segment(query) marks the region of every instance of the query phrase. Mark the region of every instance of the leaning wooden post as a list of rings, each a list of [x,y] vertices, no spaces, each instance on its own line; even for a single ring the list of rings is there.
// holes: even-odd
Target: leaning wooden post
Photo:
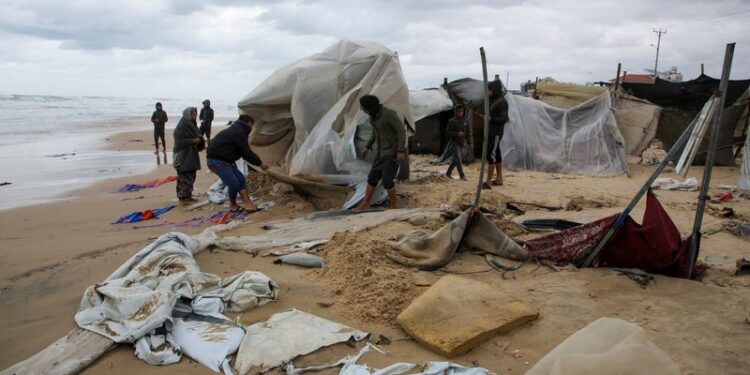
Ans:
[[[689,252],[690,266],[688,273],[688,278],[692,278],[692,272],[699,253],[701,234],[701,228],[704,211],[708,197],[707,195],[710,182],[711,176],[721,123],[728,87],[728,83],[732,62],[735,43],[730,43],[726,45],[725,56],[720,84],[719,88],[720,92],[719,105],[711,131],[711,136],[709,141],[709,145],[701,187],[698,199],[698,205],[696,211]]]
[[[483,78],[484,86],[483,90],[484,94],[484,115],[483,120],[484,124],[484,133],[482,153],[481,165],[474,205],[475,209],[479,207],[480,198],[483,182],[486,160],[489,132],[488,124],[489,118],[489,107],[488,84],[488,78],[485,52],[483,47],[480,47],[480,51],[483,73]]]

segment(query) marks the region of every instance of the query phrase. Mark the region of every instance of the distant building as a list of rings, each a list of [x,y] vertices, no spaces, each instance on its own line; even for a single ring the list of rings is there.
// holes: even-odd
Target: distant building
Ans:
[[[668,72],[659,72],[659,78],[667,80],[674,82],[682,82],[683,78],[683,74],[679,72],[677,67],[676,66],[672,66]]]

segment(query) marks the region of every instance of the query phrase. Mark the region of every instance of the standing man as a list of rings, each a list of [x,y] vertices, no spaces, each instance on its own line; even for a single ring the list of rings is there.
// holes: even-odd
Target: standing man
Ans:
[[[205,149],[205,141],[201,136],[196,121],[198,113],[196,107],[186,107],[183,112],[183,117],[181,118],[174,131],[173,165],[178,174],[176,191],[179,201],[183,204],[190,204],[197,201],[192,195],[193,187],[196,177],[196,172],[201,169],[200,164],[199,151]]]
[[[509,119],[508,114],[508,104],[505,98],[505,88],[500,80],[496,80],[488,83],[488,92],[490,100],[489,117],[489,134],[487,160],[489,164],[487,174],[487,178],[483,185],[483,189],[491,189],[490,185],[503,185],[502,168],[502,156],[500,147],[500,143],[504,134],[504,128]],[[493,169],[497,170],[497,179],[492,181]]]
[[[357,210],[365,210],[369,208],[370,201],[377,185],[381,180],[388,193],[390,208],[398,208],[394,179],[398,171],[399,165],[405,158],[406,136],[405,123],[396,111],[381,104],[378,98],[372,95],[366,95],[360,98],[361,109],[370,117],[373,133],[362,154],[364,160],[377,140],[376,158],[372,166],[367,180],[368,184],[364,199],[357,208]]]
[[[466,178],[462,166],[462,148],[465,143],[465,137],[468,126],[468,124],[465,118],[465,105],[459,104],[454,107],[454,117],[450,119],[447,125],[447,133],[449,140],[447,147],[447,154],[452,157],[452,161],[445,175],[450,178],[453,170],[455,167],[457,169],[461,180],[466,180]]]
[[[154,140],[155,150],[154,154],[156,154],[158,159],[159,143],[160,138],[163,147],[163,151],[166,164],[166,153],[165,130],[165,123],[169,120],[166,112],[162,110],[162,104],[158,101],[155,106],[155,110],[152,115],[151,121],[154,126]]]
[[[211,130],[212,122],[214,118],[214,112],[210,105],[210,101],[207,99],[202,102],[203,106],[200,112],[199,118],[201,122],[200,129],[200,133],[206,137],[206,142],[210,145],[211,137]]]
[[[235,162],[241,158],[251,164],[258,166],[264,170],[268,170],[268,165],[262,162],[260,158],[249,147],[248,138],[255,120],[251,116],[243,114],[229,127],[218,133],[207,149],[207,158],[206,162],[209,169],[220,177],[223,182],[228,188],[228,195],[230,202],[230,210],[237,212],[253,212],[259,210],[250,199],[246,189],[245,177],[236,166]],[[239,206],[236,201],[238,193],[241,197],[245,206]]]

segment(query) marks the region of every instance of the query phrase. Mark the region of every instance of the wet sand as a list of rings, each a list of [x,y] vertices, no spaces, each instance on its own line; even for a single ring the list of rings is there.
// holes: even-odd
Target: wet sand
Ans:
[[[483,272],[464,275],[509,291],[540,308],[540,319],[507,334],[498,336],[453,361],[470,366],[473,362],[499,373],[521,374],[567,336],[602,316],[618,317],[642,325],[652,340],[678,363],[685,374],[744,374],[750,366],[750,326],[744,321],[750,317],[750,276],[734,276],[734,263],[714,260],[702,281],[689,281],[658,276],[646,289],[608,269],[566,269],[556,273],[529,263],[509,278],[489,269],[482,257],[462,253],[447,268],[433,274]],[[173,229],[166,227],[134,229],[132,224],[110,225],[116,217],[132,212],[176,203],[174,183],[130,193],[112,193],[120,186],[176,174],[170,165],[161,165],[145,175],[108,180],[91,187],[65,194],[64,201],[0,211],[0,293],[7,307],[0,314],[0,368],[7,367],[37,352],[75,327],[73,318],[85,288],[106,278],[118,266],[159,235]],[[228,251],[202,252],[195,257],[203,271],[225,276],[247,269],[262,271],[281,285],[280,301],[240,314],[243,324],[264,320],[274,313],[293,307],[391,338],[393,344],[381,347],[389,354],[367,353],[360,362],[379,368],[397,361],[418,362],[443,359],[407,338],[404,332],[390,324],[347,318],[347,305],[338,300],[331,308],[320,307],[316,302],[336,300],[334,292],[323,288],[319,271],[276,265],[269,258]],[[552,180],[549,174],[534,172],[506,172],[505,186],[482,192],[486,205],[499,205],[510,199],[561,207],[579,195],[606,206],[575,211],[529,211],[525,217],[553,217],[587,222],[621,210],[654,168],[632,164],[630,177],[598,178],[564,175]],[[401,183],[396,187],[410,207],[434,207],[471,200],[478,171],[478,163],[466,167],[468,182],[431,177]],[[123,345],[99,359],[83,373],[208,374],[213,372],[186,357],[175,366],[152,367],[134,357],[132,346]],[[701,257],[750,258],[750,244],[723,230],[734,221],[706,213]],[[659,198],[683,234],[691,230],[697,192],[657,191]],[[259,232],[265,222],[304,216],[312,210],[309,206],[282,204],[251,216],[252,222],[232,230],[225,235],[247,235]],[[111,150],[153,150],[149,142],[128,142],[133,138],[151,139],[150,132],[117,134],[107,142]],[[342,343],[294,362],[300,365],[328,362],[354,352]],[[184,220],[217,212],[221,207],[211,206],[193,213],[179,206],[164,216],[162,221]],[[739,168],[715,168],[711,194],[719,184],[735,184]],[[730,207],[746,221],[750,218],[750,200],[743,199],[711,206]],[[372,230],[383,238],[412,228],[399,222]],[[216,178],[203,170],[199,172],[195,193],[203,192]],[[644,206],[642,201],[632,215],[640,222]],[[515,349],[524,352],[525,360],[516,360],[510,355]],[[176,229],[194,235],[206,227]],[[700,178],[703,168],[693,167],[688,175]],[[522,239],[540,234],[523,234]],[[166,135],[171,149],[171,134]],[[675,177],[671,172],[661,177]]]

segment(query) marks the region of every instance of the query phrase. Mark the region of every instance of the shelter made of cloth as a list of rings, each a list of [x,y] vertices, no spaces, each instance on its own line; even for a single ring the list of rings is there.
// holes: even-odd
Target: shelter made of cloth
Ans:
[[[377,96],[383,104],[397,111],[405,120],[405,126],[413,133],[413,121],[409,101],[409,91],[396,53],[375,42],[342,40],[321,52],[299,60],[279,69],[238,102],[239,111],[253,116],[256,122],[249,140],[251,146],[266,163],[282,165],[291,175],[304,175],[327,183],[346,184],[364,181],[371,163],[357,158],[372,131],[366,114],[360,110],[358,99],[367,94]]]

